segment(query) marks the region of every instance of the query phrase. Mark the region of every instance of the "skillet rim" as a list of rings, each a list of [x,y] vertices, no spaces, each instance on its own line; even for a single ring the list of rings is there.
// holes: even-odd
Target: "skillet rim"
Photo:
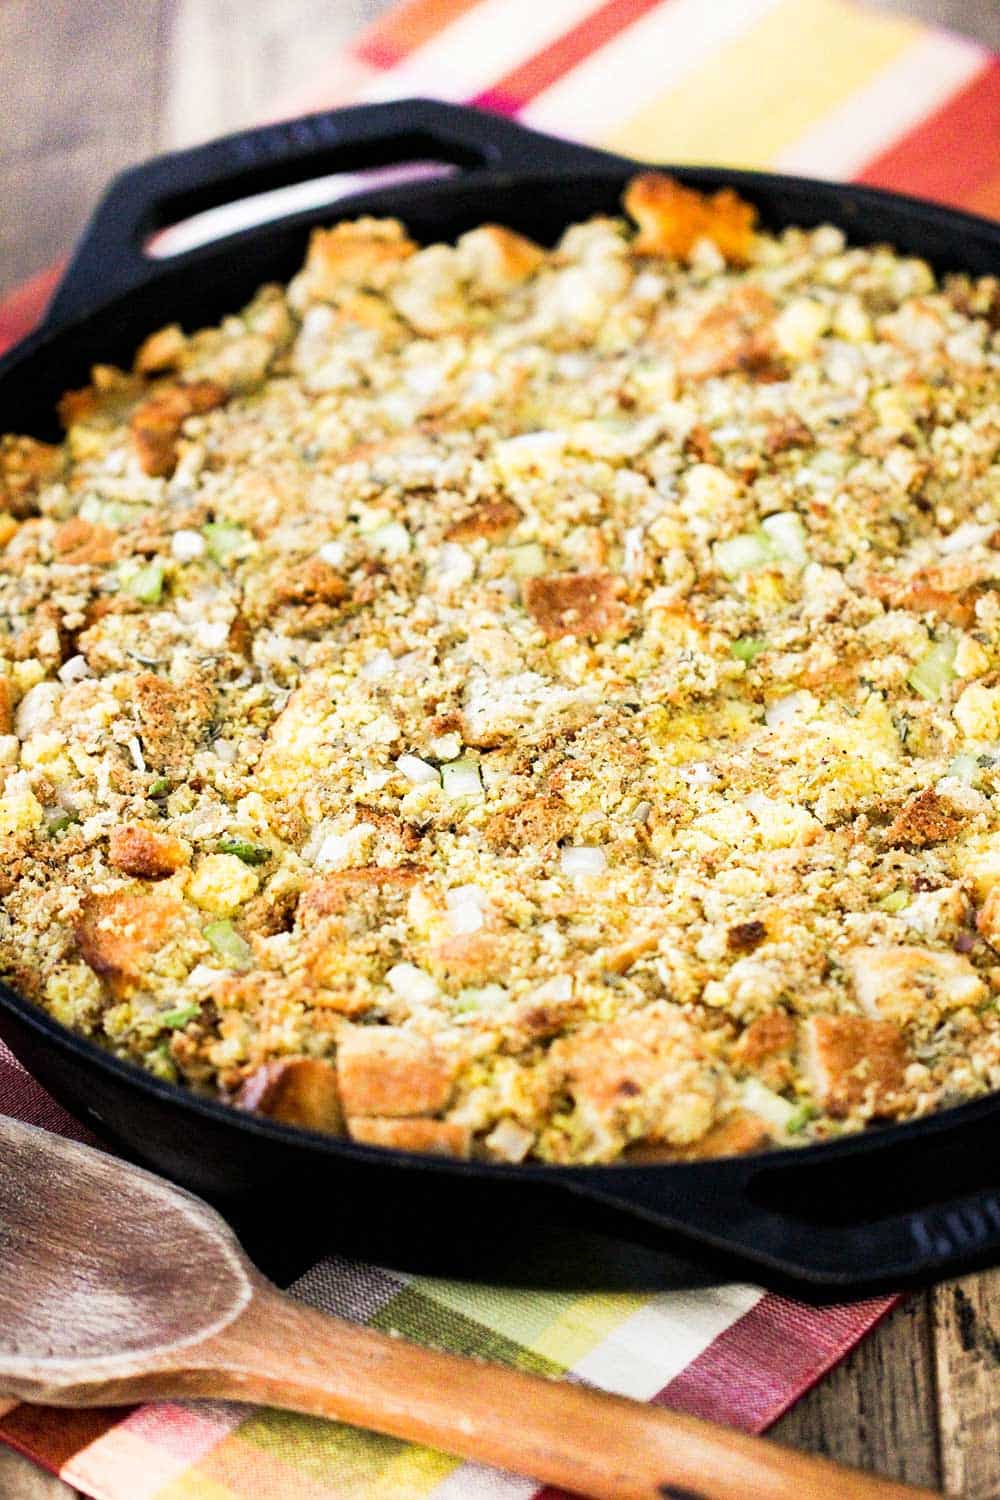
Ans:
[[[691,1162],[575,1164],[509,1163],[439,1156],[356,1142],[348,1138],[281,1123],[155,1077],[139,1064],[118,1057],[59,1021],[0,978],[0,1004],[41,1037],[159,1101],[287,1146],[308,1145],[312,1151],[374,1165],[405,1164],[438,1174],[567,1185],[650,1173],[710,1176],[744,1162],[755,1170],[795,1162],[827,1162],[857,1156],[1000,1115],[1000,1089],[915,1119],[858,1131],[830,1141]],[[54,325],[47,320],[0,358],[0,384],[50,348],[107,319],[137,296],[210,260],[222,260],[250,240],[264,238],[270,230],[295,231],[368,212],[405,213],[405,204],[415,193],[428,208],[467,187],[488,192],[491,185],[521,192],[565,180],[566,167],[543,162],[478,171],[361,192],[224,237],[201,249],[150,263],[144,280]],[[618,194],[625,179],[639,170],[662,170],[693,186],[711,189],[729,185],[748,195],[788,192],[851,204],[863,215],[887,208],[951,236],[956,248],[955,271],[961,271],[962,233],[972,233],[994,244],[1000,274],[1000,222],[924,199],[863,184],[844,183],[802,176],[711,166],[646,163],[513,127],[531,143],[548,143],[564,153],[579,177],[604,182]],[[404,100],[388,108],[469,117],[481,112],[424,100]],[[865,238],[823,209],[825,220],[844,230],[850,243],[886,243],[885,237]],[[130,170],[120,181],[168,164],[172,157],[160,157]],[[73,279],[73,265],[61,287]]]

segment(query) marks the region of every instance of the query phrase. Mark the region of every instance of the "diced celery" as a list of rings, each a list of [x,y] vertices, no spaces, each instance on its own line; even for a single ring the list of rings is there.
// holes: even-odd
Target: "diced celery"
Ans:
[[[127,574],[122,581],[122,588],[143,603],[154,604],[161,601],[164,579],[164,565],[161,559],[156,559]]]
[[[908,685],[927,700],[936,701],[942,697],[955,677],[954,664],[956,652],[956,642],[949,640],[936,642],[927,653],[911,670],[907,678]]]
[[[244,528],[232,523],[221,521],[208,523],[202,527],[209,555],[219,566],[227,566],[232,562],[247,555],[252,549],[252,539]]]
[[[526,578],[543,575],[547,571],[548,567],[545,551],[538,542],[531,542],[512,547],[508,551],[508,555],[511,573],[518,578]]]
[[[169,1043],[164,1042],[150,1051],[146,1059],[146,1067],[156,1077],[168,1082],[178,1082],[178,1072],[169,1049]]]
[[[807,544],[807,534],[801,518],[796,512],[784,512],[770,515],[762,523],[762,530],[772,545],[778,557],[803,568],[810,560]]]
[[[167,795],[169,793],[171,784],[169,778],[163,776],[159,776],[153,780],[148,789],[148,796],[153,799]]]
[[[777,560],[778,554],[770,538],[764,532],[742,533],[714,544],[715,559],[722,572],[731,579],[738,577],[742,573],[755,570]]]
[[[443,789],[446,795],[454,799],[477,798],[483,796],[483,789],[478,762],[470,758],[463,758],[442,766],[441,771]]]
[[[497,1008],[509,1001],[509,993],[502,985],[492,983],[479,987],[467,987],[462,989],[454,1003],[454,1009],[459,1012],[463,1012]]]
[[[95,525],[99,524],[115,528],[134,522],[148,513],[149,507],[132,505],[118,501],[105,499],[95,494],[88,494],[81,503],[78,513],[81,519]]]
[[[46,830],[51,837],[67,829],[76,820],[66,809],[57,808],[46,814],[45,820]]]
[[[788,1134],[800,1134],[811,1120],[817,1117],[818,1111],[814,1104],[807,1102],[799,1106],[785,1127]]]
[[[876,906],[887,913],[894,914],[902,910],[910,903],[910,893],[905,888],[901,888],[887,894],[876,902]]]
[[[185,1026],[200,1014],[200,1006],[197,1002],[179,1006],[161,1015],[159,1019],[162,1025],[172,1029],[178,1029]]]
[[[730,643],[730,651],[733,658],[744,661],[749,665],[755,660],[757,656],[767,649],[767,643],[764,638],[747,636],[738,638]]]
[[[248,944],[236,930],[228,919],[222,919],[207,925],[203,930],[203,936],[218,956],[229,961],[232,967],[241,968],[248,968],[252,961],[252,952]]]
[[[255,866],[265,864],[271,857],[271,851],[267,848],[239,838],[230,837],[221,839],[218,848],[220,852],[234,855],[248,865]]]

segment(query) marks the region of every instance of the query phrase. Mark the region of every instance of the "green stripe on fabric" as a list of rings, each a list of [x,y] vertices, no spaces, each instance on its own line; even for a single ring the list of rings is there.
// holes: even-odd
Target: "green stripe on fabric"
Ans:
[[[335,1480],[338,1494],[367,1494],[373,1479],[391,1465],[409,1445],[402,1440],[365,1431],[342,1423],[274,1409],[262,1408],[238,1427],[232,1436],[237,1442],[271,1455],[288,1465],[289,1469],[328,1484]]]
[[[412,1285],[405,1288],[372,1318],[368,1326],[397,1333],[420,1342],[468,1355],[495,1361],[535,1373],[552,1376],[564,1374],[564,1368],[486,1324],[442,1304]]]
[[[413,1279],[410,1285],[432,1301],[492,1330],[522,1346],[533,1347],[546,1327],[564,1317],[579,1299],[578,1294],[499,1287],[425,1277]]]

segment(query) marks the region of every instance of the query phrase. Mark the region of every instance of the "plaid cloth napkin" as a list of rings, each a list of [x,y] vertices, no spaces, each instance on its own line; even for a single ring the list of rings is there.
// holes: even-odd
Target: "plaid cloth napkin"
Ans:
[[[406,0],[327,65],[312,88],[280,113],[418,93],[475,104],[647,159],[719,162],[867,182],[920,194],[988,214],[1000,214],[1000,60],[958,36],[829,0]],[[817,1311],[747,1285],[646,1294],[527,1292],[410,1276],[330,1258],[315,1265],[292,1290],[315,1305],[406,1336],[553,1375],[569,1374],[597,1385],[752,1430],[762,1430],[851,1348],[893,1304],[888,1298]],[[20,1405],[0,1420],[0,1436],[97,1500],[415,1500],[512,1500],[540,1496],[534,1484],[332,1423],[213,1402],[76,1413]],[[69,1134],[82,1133],[0,1045],[0,1110]],[[0,305],[0,348],[30,330],[59,275],[53,267]]]

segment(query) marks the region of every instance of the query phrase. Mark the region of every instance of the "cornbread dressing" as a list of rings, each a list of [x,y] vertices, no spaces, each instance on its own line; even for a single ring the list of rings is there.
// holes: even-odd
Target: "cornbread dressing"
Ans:
[[[767,233],[731,191],[706,198],[652,172],[628,185],[624,217],[578,223],[550,250],[496,225],[420,249],[397,221],[365,219],[314,232],[303,270],[212,330],[161,329],[140,347],[131,372],[104,365],[61,402],[62,444],[11,435],[0,442],[0,974],[60,1021],[121,1057],[239,1107],[377,1145],[512,1161],[684,1160],[800,1143],[936,1110],[1000,1085],[1000,284],[932,270],[886,247],[850,248],[836,227]]]

